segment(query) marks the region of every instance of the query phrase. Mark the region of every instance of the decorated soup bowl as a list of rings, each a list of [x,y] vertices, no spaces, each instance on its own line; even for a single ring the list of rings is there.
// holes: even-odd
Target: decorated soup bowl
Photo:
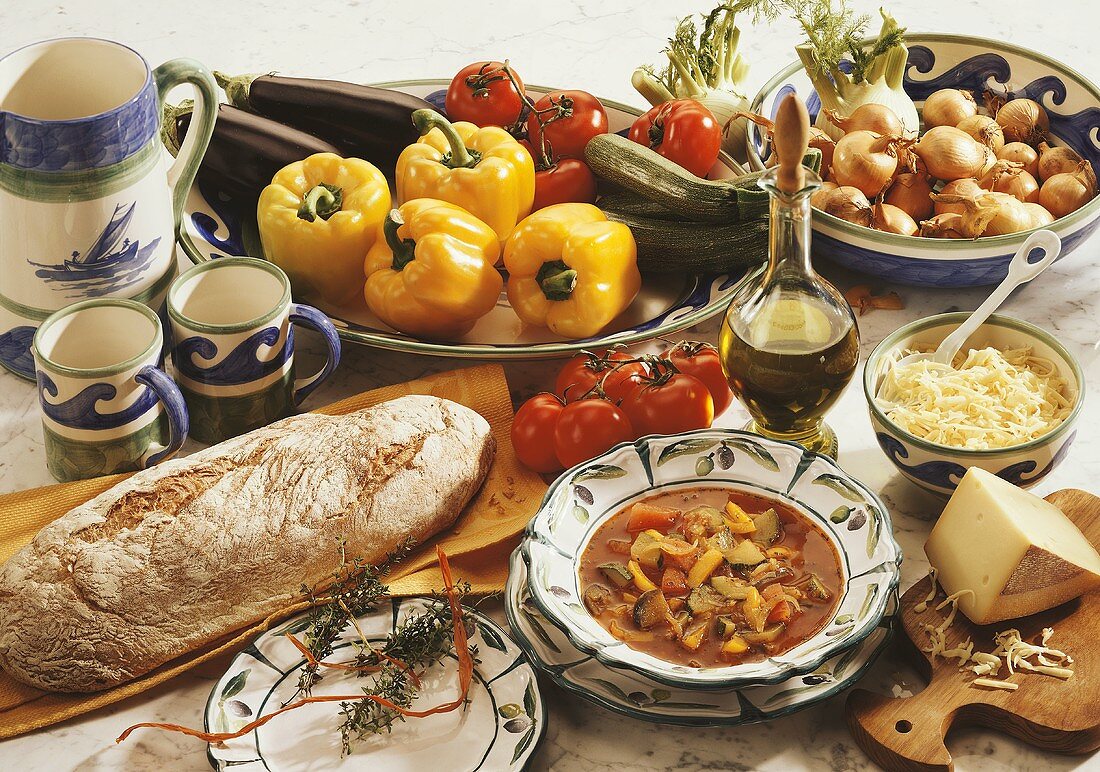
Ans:
[[[970,89],[978,98],[986,90],[1011,98],[1024,97],[1038,101],[1049,113],[1051,144],[1068,146],[1100,169],[1100,145],[1095,133],[1100,125],[1100,89],[1073,69],[1043,55],[999,41],[967,36],[936,34],[910,34],[905,36],[909,51],[904,88],[920,110],[924,99],[941,88]],[[813,213],[813,255],[898,283],[944,287],[956,287],[995,284],[1005,277],[1012,256],[1030,231],[970,240],[935,239],[891,234],[856,225],[816,209]],[[804,95],[812,121],[820,109],[820,102],[800,62],[792,63],[772,78],[753,99],[752,112],[773,117],[780,100],[791,92]],[[1060,236],[1063,256],[1077,248],[1096,228],[1100,214],[1100,196],[1046,227]],[[767,148],[763,131],[750,124],[748,142],[749,165],[763,169]]]
[[[770,440],[744,431],[709,429],[669,436],[650,436],[613,448],[601,456],[567,471],[555,481],[528,527],[520,548],[529,572],[529,591],[539,610],[579,648],[609,667],[630,669],[660,683],[679,688],[716,689],[775,683],[815,669],[828,659],[861,642],[875,630],[898,583],[901,551],[893,536],[889,514],[878,496],[831,460],[792,443]],[[783,653],[755,661],[709,667],[694,667],[666,660],[630,646],[612,635],[585,607],[579,571],[582,555],[601,527],[631,504],[656,495],[705,488],[748,494],[775,501],[816,526],[839,558],[840,582],[837,605],[809,637]]]
[[[969,316],[970,312],[955,312],[928,317],[903,326],[884,339],[869,355],[864,371],[863,384],[872,424],[880,447],[902,474],[916,484],[934,493],[949,497],[968,467],[977,466],[1024,488],[1035,485],[1053,470],[1064,458],[1076,436],[1076,424],[1084,397],[1083,373],[1075,358],[1058,340],[1037,326],[1008,316],[994,315],[963,344],[962,351],[989,346],[1002,350],[1030,345],[1035,355],[1051,361],[1067,384],[1065,395],[1073,400],[1073,406],[1067,418],[1048,433],[1027,443],[996,450],[970,450],[935,444],[913,435],[890,420],[875,399],[882,379],[894,361],[906,351],[934,348]]]

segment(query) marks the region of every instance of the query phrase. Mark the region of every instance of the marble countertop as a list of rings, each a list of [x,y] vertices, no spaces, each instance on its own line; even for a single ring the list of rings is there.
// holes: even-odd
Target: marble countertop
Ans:
[[[138,49],[152,64],[185,55],[227,72],[269,71],[365,82],[447,76],[472,60],[509,57],[528,82],[580,87],[607,98],[643,105],[628,83],[631,70],[639,63],[653,61],[678,16],[710,7],[704,0],[585,0],[397,3],[374,0],[304,4],[285,0],[165,2],[24,0],[0,5],[3,51],[50,36],[91,35],[116,39]],[[659,728],[620,717],[562,692],[547,680],[544,684],[551,710],[548,735],[532,761],[533,770],[861,770],[875,767],[850,738],[842,718],[843,695],[796,715],[762,725],[724,729]],[[148,719],[198,725],[207,694],[226,664],[220,661],[109,709],[0,744],[0,768],[31,770],[208,770],[204,744],[178,735],[147,732],[118,747],[111,741],[127,725]],[[911,30],[975,33],[1042,50],[1079,68],[1085,76],[1100,82],[1092,30],[1100,23],[1100,10],[1085,0],[1053,0],[1040,8],[1022,0],[1001,0],[995,10],[974,0],[894,0],[890,10]],[[1035,285],[1015,294],[1001,310],[1051,330],[1079,357],[1089,384],[1100,382],[1100,323],[1095,312],[1100,302],[1100,241],[1093,241],[1050,269]],[[874,442],[861,390],[852,384],[831,415],[840,438],[842,466],[882,493],[906,556],[901,584],[907,588],[928,570],[921,544],[943,504],[898,476]],[[4,372],[0,376],[0,492],[52,483],[46,468],[33,386]],[[315,406],[371,388],[463,365],[459,361],[386,353],[348,345],[340,370],[310,401]],[[1100,758],[1045,755],[1011,739],[978,728],[954,731],[948,743],[960,770],[1057,770],[1100,766]],[[906,310],[874,312],[860,319],[863,355],[901,323],[942,311],[975,308],[987,294],[984,290],[931,291],[899,287]],[[796,33],[787,23],[743,31],[744,52],[753,66],[753,88],[791,59]],[[1068,458],[1036,491],[1042,495],[1064,487],[1094,488],[1100,476],[1100,437],[1083,430]],[[919,691],[918,679],[889,651],[860,684],[887,693],[897,685]],[[506,367],[515,398],[523,398],[546,383],[555,365],[530,362]],[[1100,424],[1100,402],[1090,386],[1080,426]],[[822,272],[843,288],[858,282],[855,275],[823,264]],[[711,320],[690,335],[714,341],[717,323]],[[738,427],[746,418],[734,408],[721,424]],[[858,0],[852,4],[873,14],[878,3]]]

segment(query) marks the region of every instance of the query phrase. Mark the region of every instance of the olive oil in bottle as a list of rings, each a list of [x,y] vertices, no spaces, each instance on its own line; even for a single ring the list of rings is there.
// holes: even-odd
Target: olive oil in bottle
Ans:
[[[815,273],[810,262],[811,214],[809,199],[821,180],[800,164],[806,149],[809,122],[803,104],[792,94],[780,105],[775,124],[775,145],[780,164],[762,177],[760,184],[770,195],[769,264],[745,281],[732,300],[720,336],[720,357],[731,388],[754,418],[748,428],[765,436],[797,442],[812,450],[836,457],[836,435],[822,420],[854,374],[859,354],[859,335],[853,312],[837,289]]]

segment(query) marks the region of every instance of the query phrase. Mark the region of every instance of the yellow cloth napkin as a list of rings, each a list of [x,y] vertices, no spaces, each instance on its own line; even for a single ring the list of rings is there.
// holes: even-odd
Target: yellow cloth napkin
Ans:
[[[507,560],[520,532],[539,505],[546,486],[540,477],[519,464],[509,439],[513,410],[503,370],[499,365],[486,365],[437,375],[360,394],[315,411],[332,415],[345,414],[407,394],[425,394],[446,398],[476,410],[489,422],[497,443],[496,458],[484,486],[451,529],[419,547],[396,567],[388,582],[394,595],[417,595],[440,589],[443,583],[436,565],[435,544],[442,544],[450,559],[455,577],[469,581],[475,593],[502,591],[508,570]],[[44,692],[24,685],[0,670],[0,739],[26,733],[109,705],[146,690],[215,657],[244,647],[249,641],[274,624],[306,608],[304,603],[291,607],[215,643],[189,653],[127,684],[96,694],[68,694]],[[0,495],[0,561],[4,561],[30,541],[43,526],[128,476],[117,475]]]

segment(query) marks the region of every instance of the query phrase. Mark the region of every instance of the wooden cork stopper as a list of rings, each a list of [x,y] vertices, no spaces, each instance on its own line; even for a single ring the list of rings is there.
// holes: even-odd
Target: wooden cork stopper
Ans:
[[[793,194],[805,187],[805,172],[802,162],[808,148],[810,124],[809,117],[804,104],[795,94],[790,93],[781,101],[775,117],[773,138],[775,154],[778,160],[777,180],[777,188],[785,193]]]

